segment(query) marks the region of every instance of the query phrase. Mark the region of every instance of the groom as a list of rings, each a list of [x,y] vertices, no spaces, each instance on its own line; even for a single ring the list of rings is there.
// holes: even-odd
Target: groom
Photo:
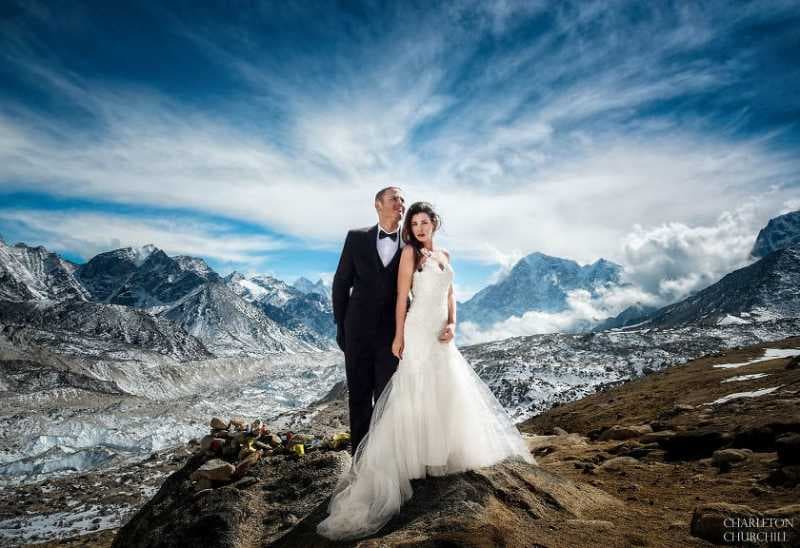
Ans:
[[[379,223],[369,228],[353,229],[348,232],[333,281],[332,292],[334,317],[337,327],[337,344],[345,354],[346,374],[348,389],[352,453],[368,431],[374,404],[398,366],[398,359],[390,352],[395,330],[395,306],[397,295],[397,279],[401,246],[400,223],[405,212],[405,201],[401,189],[387,186],[375,195],[375,206]]]

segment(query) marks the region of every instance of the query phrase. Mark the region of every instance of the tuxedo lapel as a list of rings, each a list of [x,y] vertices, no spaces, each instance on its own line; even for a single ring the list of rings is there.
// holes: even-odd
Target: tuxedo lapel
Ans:
[[[368,239],[367,243],[369,247],[368,252],[373,257],[373,261],[377,270],[379,271],[384,268],[377,248],[377,237],[378,225],[376,224],[371,228],[367,231],[367,235]]]

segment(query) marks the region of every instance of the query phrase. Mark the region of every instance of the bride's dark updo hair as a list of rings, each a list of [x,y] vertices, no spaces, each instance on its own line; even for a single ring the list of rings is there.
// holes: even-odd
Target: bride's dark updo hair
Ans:
[[[442,223],[440,215],[436,212],[431,204],[427,202],[415,202],[410,206],[406,212],[405,218],[401,235],[404,242],[414,248],[415,269],[419,269],[422,256],[422,243],[418,241],[411,227],[411,223],[414,216],[421,213],[427,214],[433,225],[433,234],[441,227]]]

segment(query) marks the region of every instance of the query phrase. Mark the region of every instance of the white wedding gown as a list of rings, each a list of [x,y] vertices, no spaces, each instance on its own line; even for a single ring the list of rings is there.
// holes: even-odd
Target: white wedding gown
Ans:
[[[339,479],[328,507],[329,516],[318,525],[317,533],[334,540],[359,538],[378,532],[412,495],[411,479],[456,473],[491,465],[514,455],[529,463],[535,463],[518,431],[498,401],[461,355],[453,341],[442,343],[437,339],[448,318],[448,293],[454,274],[441,251],[436,250],[413,275],[411,293],[413,298],[405,323],[405,349],[397,369],[375,405],[368,433],[355,451],[351,468]]]

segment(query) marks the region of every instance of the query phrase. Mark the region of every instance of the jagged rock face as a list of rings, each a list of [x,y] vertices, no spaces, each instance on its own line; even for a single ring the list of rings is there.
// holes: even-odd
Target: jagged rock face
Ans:
[[[248,278],[237,272],[233,272],[224,279],[227,287],[245,300],[259,307],[270,319],[294,332],[297,337],[317,347],[330,347],[335,336],[335,327],[330,297],[314,291],[305,292],[271,276],[261,275]]]
[[[32,303],[4,303],[0,308],[0,329],[5,337],[18,347],[40,346],[59,353],[89,356],[100,356],[112,358],[116,355],[127,356],[132,352],[152,351],[182,361],[205,359],[212,356],[203,344],[174,323],[128,307],[81,301],[67,301],[52,304]]]
[[[231,486],[195,493],[187,478],[200,465],[201,459],[191,459],[185,467],[166,480],[158,494],[121,529],[114,542],[113,547],[173,547],[191,545],[193,540],[207,547],[279,546],[293,547],[334,546],[492,546],[502,539],[504,546],[529,548],[532,539],[547,545],[556,540],[588,541],[595,532],[589,527],[573,527],[573,532],[553,531],[553,525],[568,520],[579,519],[608,510],[618,512],[624,507],[619,500],[587,484],[567,480],[538,467],[515,461],[506,461],[493,467],[451,476],[413,481],[414,495],[398,515],[371,539],[347,543],[333,543],[317,535],[314,528],[327,514],[327,500],[340,473],[349,466],[349,456],[344,452],[309,453],[299,461],[282,455],[264,459],[249,472],[257,481],[239,489]]]
[[[232,291],[247,301],[264,305],[265,304],[281,308],[290,300],[303,295],[301,291],[289,285],[283,281],[268,275],[259,275],[246,277],[236,271],[225,277],[225,282]]]
[[[188,272],[193,272],[205,280],[214,281],[220,281],[221,279],[219,275],[209,267],[207,263],[201,258],[180,255],[172,257],[182,270]]]
[[[304,277],[300,277],[293,283],[293,287],[304,293],[315,293],[329,301],[331,300],[331,287],[325,284],[325,282],[321,279],[314,283]]]
[[[260,304],[263,311],[271,318],[280,324],[294,330],[310,332],[315,340],[331,340],[335,338],[336,330],[331,301],[316,293],[307,293],[291,299],[285,303],[283,307],[274,306],[267,303]]]
[[[203,283],[210,281],[219,281],[220,277],[202,259],[186,256],[169,257],[161,250],[151,244],[140,249],[125,248],[99,254],[78,269],[77,274],[81,281],[91,292],[93,300],[141,308],[162,305],[172,302],[186,295]]]
[[[235,294],[224,282],[211,282],[202,285],[192,293],[161,311],[159,317],[171,320],[204,343],[206,347],[219,356],[248,355],[292,351],[314,351],[315,347],[298,339],[294,334],[272,321],[257,307]]]
[[[98,254],[77,269],[76,275],[84,286],[90,291],[93,300],[105,302],[133,275],[152,250],[151,248],[136,249],[132,248],[124,248]]]
[[[539,253],[534,253],[519,261],[505,279],[480,291],[468,301],[459,305],[459,321],[476,323],[481,326],[487,326],[513,316],[520,316],[529,311],[558,312],[567,309],[567,292],[577,289],[585,289],[595,295],[598,287],[619,284],[622,267],[614,263],[601,259],[590,265],[581,266],[573,261],[549,256]]]
[[[638,324],[646,320],[658,310],[658,307],[644,305],[637,303],[628,307],[615,317],[606,319],[591,330],[596,331],[601,331],[609,329],[613,329],[631,326]]]
[[[70,387],[94,392],[119,395],[123,392],[112,382],[100,380],[90,376],[27,360],[5,360],[0,363],[0,393],[25,394],[49,390],[57,388]]]
[[[209,280],[196,272],[192,263],[190,270],[184,270],[179,262],[166,255],[163,251],[155,249],[142,264],[107,300],[107,302],[140,308],[164,305],[178,300]],[[218,279],[216,273],[212,273],[214,280]]]
[[[17,302],[31,300],[65,300],[69,299],[88,300],[89,294],[74,275],[76,268],[74,264],[48,251],[43,246],[31,247],[19,243],[11,247],[0,241],[0,300],[16,301]]]
[[[671,327],[683,325],[710,325],[732,323],[747,323],[784,318],[795,318],[800,316],[800,245],[774,251],[755,263],[726,275],[718,282],[678,303],[665,307],[654,313],[645,325],[649,327]]]
[[[774,251],[788,247],[800,245],[800,211],[794,211],[771,219],[765,227],[760,230],[751,253],[755,257],[764,257]]]

